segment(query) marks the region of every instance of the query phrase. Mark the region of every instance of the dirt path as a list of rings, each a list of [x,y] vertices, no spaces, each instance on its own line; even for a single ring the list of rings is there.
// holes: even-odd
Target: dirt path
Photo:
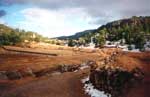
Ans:
[[[81,79],[88,75],[89,70],[80,70],[82,71],[74,72],[69,72],[58,75],[40,78],[38,80],[27,83],[17,86],[10,91],[3,95],[2,97],[90,97],[84,93],[83,86],[81,82]]]

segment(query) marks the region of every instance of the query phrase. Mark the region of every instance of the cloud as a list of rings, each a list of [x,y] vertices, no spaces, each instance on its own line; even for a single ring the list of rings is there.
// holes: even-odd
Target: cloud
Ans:
[[[64,9],[69,8],[67,9],[74,8],[83,8],[89,16],[91,16],[96,19],[99,18],[99,23],[97,20],[96,23],[103,24],[103,22],[106,22],[111,21],[117,18],[117,19],[125,17],[129,17],[137,15],[150,15],[150,10],[149,3],[150,5],[150,0],[3,0],[1,1],[0,2],[4,5],[21,4],[30,4],[38,7],[45,8],[51,10],[55,10]],[[104,19],[106,20],[103,20]]]
[[[2,17],[6,15],[6,12],[4,10],[0,10],[0,20],[0,24],[6,24],[5,20],[1,18]]]
[[[0,20],[0,24],[6,24],[5,20],[1,19]]]
[[[150,10],[149,3],[150,5],[150,0],[0,0],[0,7],[3,6],[2,8],[8,7],[13,9],[14,7],[14,12],[9,12],[12,10],[10,9],[6,9],[6,10],[9,14],[7,19],[6,22],[7,22],[13,26],[28,30],[36,31],[45,36],[53,37],[57,36],[74,34],[73,33],[73,32],[77,32],[83,30],[93,28],[91,29],[96,28],[108,22],[123,18],[127,18],[133,16],[150,16]],[[2,9],[0,12],[0,17],[5,16],[6,12]],[[21,9],[18,11],[22,10],[19,14],[19,12],[15,10],[14,6],[16,6]],[[11,13],[17,14],[17,16],[13,16]],[[0,22],[4,22],[5,21],[1,18]]]
[[[16,25],[16,27],[22,28],[23,29],[30,30],[38,32],[43,35],[45,36],[52,37],[60,36],[65,35],[70,35],[76,32],[78,32],[82,30],[89,29],[90,27],[91,26],[87,23],[89,22],[93,19],[92,18],[88,16],[84,9],[80,8],[72,8],[68,10],[69,9],[63,9],[55,11],[56,10],[46,10],[48,9],[33,7],[35,8],[28,8],[21,11],[20,14],[22,14],[24,18],[24,20],[22,21],[18,21]],[[96,26],[92,26],[93,29]]]
[[[2,17],[6,15],[6,11],[2,10],[0,10],[0,17]]]

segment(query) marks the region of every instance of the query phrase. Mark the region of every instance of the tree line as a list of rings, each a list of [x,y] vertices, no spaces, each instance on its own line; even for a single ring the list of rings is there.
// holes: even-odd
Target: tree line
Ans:
[[[83,44],[87,44],[90,43],[91,39],[92,36],[94,39],[95,44],[100,47],[103,47],[104,43],[105,45],[106,40],[111,41],[118,41],[122,39],[125,39],[126,44],[130,45],[133,44],[138,48],[142,49],[145,43],[150,40],[150,16],[144,16],[136,17],[138,16],[134,16],[132,17],[127,19],[123,19],[115,21],[108,23],[105,25],[103,25],[100,27],[94,32],[89,33],[84,36],[85,37],[81,37],[78,39],[79,43],[81,39],[84,40]]]
[[[50,40],[46,37],[43,37],[43,36],[31,31],[27,31],[18,29],[13,29],[9,27],[2,24],[0,24],[0,45],[14,45],[25,42],[29,42],[33,41],[38,42],[50,42],[47,40]]]

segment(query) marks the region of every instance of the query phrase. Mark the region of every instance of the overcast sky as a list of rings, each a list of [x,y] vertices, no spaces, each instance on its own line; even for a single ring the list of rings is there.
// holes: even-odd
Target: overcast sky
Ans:
[[[108,22],[123,18],[127,18],[133,16],[150,16],[150,0],[0,0],[0,23],[6,24],[12,27],[17,27],[23,29],[37,32],[45,36],[51,37],[55,37],[65,35],[70,35],[83,30],[96,28]]]

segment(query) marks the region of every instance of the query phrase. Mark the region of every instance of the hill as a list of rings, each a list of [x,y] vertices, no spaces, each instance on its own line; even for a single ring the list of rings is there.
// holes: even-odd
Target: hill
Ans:
[[[44,37],[41,35],[40,35],[37,33],[30,31],[21,30],[17,28],[17,29],[12,28],[3,24],[0,24],[0,45],[14,45],[19,44],[25,42],[33,42],[31,41],[40,42],[45,42],[49,40],[48,38]]]
[[[83,37],[77,34],[79,33],[75,34],[79,36],[75,38],[72,37],[74,36],[69,37],[69,39],[76,39],[78,40],[82,38],[86,43],[87,44],[91,41],[91,37],[93,37],[93,39],[96,45],[101,46],[103,46],[104,45],[106,41],[112,41],[110,42],[120,41],[124,39],[125,40],[125,44],[131,45],[132,44],[136,46],[136,48],[140,48],[142,49],[145,43],[150,40],[150,16],[144,16],[136,17],[138,16],[134,16],[132,17],[127,19],[123,19],[111,22],[101,26],[97,29],[90,32],[90,30],[88,33],[84,33]],[[64,38],[66,38],[65,36]]]
[[[141,33],[148,34],[150,34],[150,17],[148,16],[144,17],[140,16],[140,17],[133,16],[132,18],[119,20],[108,23],[107,24],[102,26],[98,28],[96,32],[98,33],[102,33],[100,32],[105,31],[106,35],[107,33],[106,37],[107,39],[112,40],[118,40],[124,37],[127,41],[128,43],[130,42],[132,42],[128,39],[132,37],[133,38],[137,37],[135,36]]]
[[[138,48],[142,49],[145,43],[150,40],[150,18],[149,16],[141,17],[143,16],[138,17],[134,16],[133,17],[128,19],[124,19],[116,21],[111,22],[98,28],[96,32],[97,33],[102,36],[104,36],[106,40],[113,41],[117,41],[123,39],[125,39],[125,43],[130,45],[133,44]]]
[[[90,33],[92,33],[96,31],[96,29],[92,29],[90,30],[86,30],[81,32],[77,32],[76,34],[69,36],[64,36],[58,37],[56,38],[62,40],[71,39],[79,39],[80,37],[84,37],[86,35]]]

